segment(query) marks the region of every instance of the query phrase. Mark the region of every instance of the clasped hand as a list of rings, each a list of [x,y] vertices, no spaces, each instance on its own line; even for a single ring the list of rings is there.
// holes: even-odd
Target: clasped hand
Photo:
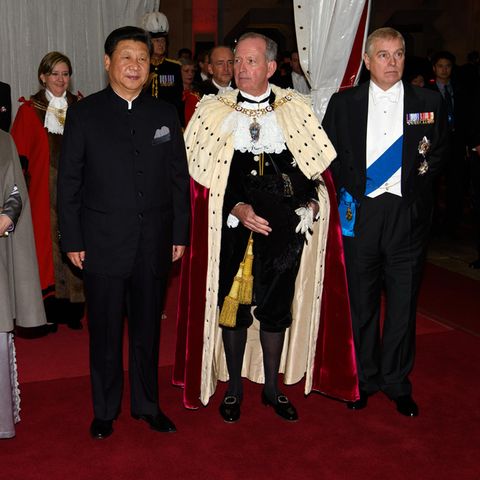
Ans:
[[[269,226],[269,224],[267,220],[263,218],[256,215],[254,211],[252,206],[249,204],[240,203],[242,204],[238,204],[232,209],[231,214],[238,218],[239,221],[247,228],[256,233],[259,233],[268,236],[272,230]]]

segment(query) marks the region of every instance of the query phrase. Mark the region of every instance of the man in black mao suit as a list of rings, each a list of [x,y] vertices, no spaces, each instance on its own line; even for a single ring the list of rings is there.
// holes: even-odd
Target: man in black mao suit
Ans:
[[[371,76],[370,82],[332,96],[323,123],[326,131],[337,151],[337,158],[331,165],[338,193],[343,235],[359,378],[360,400],[346,404],[351,409],[361,409],[367,405],[368,396],[380,390],[395,402],[399,413],[408,416],[418,416],[418,408],[412,397],[412,388],[408,376],[414,364],[416,305],[421,275],[432,216],[432,180],[441,167],[447,136],[447,122],[440,95],[402,82],[405,53],[404,39],[399,32],[390,28],[381,28],[368,37],[364,59]],[[379,325],[382,286],[386,291],[386,311],[382,334]]]
[[[10,128],[11,120],[11,92],[10,87],[7,83],[0,82],[0,129],[8,132]]]
[[[90,341],[90,362],[94,416],[90,431],[93,438],[105,438],[113,432],[113,421],[120,413],[123,384],[122,351],[122,333],[125,304],[129,330],[129,367],[132,417],[144,420],[156,431],[175,431],[175,426],[161,411],[158,404],[158,373],[159,333],[163,296],[171,263],[182,256],[188,237],[189,209],[189,178],[181,129],[174,106],[152,97],[141,90],[148,78],[151,43],[148,33],[138,27],[124,27],[111,32],[105,43],[105,66],[109,79],[109,87],[84,99],[68,111],[58,175],[58,198],[61,245],[74,265],[83,270],[88,310]]]

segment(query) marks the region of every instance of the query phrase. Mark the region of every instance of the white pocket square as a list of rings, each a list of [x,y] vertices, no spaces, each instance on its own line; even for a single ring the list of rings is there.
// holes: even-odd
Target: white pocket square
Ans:
[[[160,129],[156,129],[152,143],[155,144],[166,142],[170,140],[170,131],[168,127],[163,125]]]

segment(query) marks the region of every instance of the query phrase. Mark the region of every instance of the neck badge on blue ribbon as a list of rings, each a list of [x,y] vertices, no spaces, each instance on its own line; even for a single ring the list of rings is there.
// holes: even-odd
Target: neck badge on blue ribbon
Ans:
[[[356,213],[357,207],[359,203],[350,193],[345,190],[345,188],[341,188],[339,195],[339,205],[338,205],[342,235],[348,237],[355,237],[354,230],[356,218]]]

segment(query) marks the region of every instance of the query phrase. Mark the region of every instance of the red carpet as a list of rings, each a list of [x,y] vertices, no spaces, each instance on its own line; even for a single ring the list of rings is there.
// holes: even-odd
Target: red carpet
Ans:
[[[126,388],[122,415],[114,425],[115,435],[104,441],[92,441],[87,434],[91,415],[86,332],[73,332],[62,326],[57,334],[35,340],[16,339],[22,390],[22,422],[18,423],[16,439],[0,441],[0,466],[2,478],[15,480],[106,479],[132,480],[191,479],[225,480],[276,479],[413,479],[479,479],[476,441],[480,435],[479,338],[419,315],[417,330],[417,360],[413,377],[415,398],[420,406],[420,416],[415,419],[404,418],[396,412],[392,403],[381,394],[372,397],[366,410],[359,412],[348,411],[342,403],[314,394],[304,398],[301,384],[283,389],[299,409],[300,422],[289,424],[274,416],[273,412],[260,404],[261,386],[247,382],[241,422],[229,426],[220,420],[217,409],[223,390],[222,385],[208,407],[195,411],[182,408],[182,391],[170,386],[171,367],[165,354],[172,339],[174,317],[170,300],[162,338],[163,353],[160,370],[160,394],[162,406],[176,423],[179,431],[175,434],[157,434],[129,416],[129,400]]]
[[[424,288],[421,289],[419,300],[419,311],[432,318],[452,326],[480,336],[480,286],[479,282],[454,272],[427,263],[423,282]]]

